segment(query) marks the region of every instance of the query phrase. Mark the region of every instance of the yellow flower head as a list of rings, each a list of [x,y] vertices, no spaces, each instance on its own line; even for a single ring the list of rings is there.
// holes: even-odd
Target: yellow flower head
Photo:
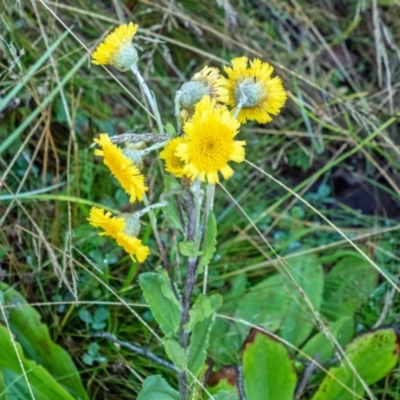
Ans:
[[[137,200],[142,201],[144,194],[148,189],[144,183],[145,178],[137,167],[133,165],[133,161],[124,156],[123,151],[112,142],[107,134],[100,134],[100,138],[93,140],[103,148],[101,149],[96,149],[94,154],[104,157],[104,163],[110,170],[112,174],[118,181],[122,187],[130,197],[130,202],[133,202]]]
[[[112,217],[110,212],[105,212],[103,208],[92,207],[90,211],[90,215],[88,219],[89,223],[96,228],[100,228],[105,231],[98,234],[101,236],[106,235],[116,239],[117,234],[123,230],[125,226],[125,222],[123,218]]]
[[[232,68],[228,67],[224,68],[229,78],[221,77],[223,83],[229,94],[229,98],[226,104],[233,107],[232,113],[234,114],[238,105],[241,105],[238,117],[239,122],[244,123],[248,120],[254,120],[260,123],[266,123],[272,120],[271,114],[278,115],[286,100],[286,94],[280,77],[270,78],[273,71],[272,66],[258,59],[251,60],[248,68],[248,58],[244,56],[231,60]]]
[[[198,176],[202,182],[207,181],[214,184],[219,182],[218,171],[222,174],[225,179],[230,178],[234,172],[228,164],[229,161],[242,162],[244,159],[245,153],[244,149],[245,141],[235,141],[234,139],[238,132],[240,125],[239,123],[224,106],[217,107],[215,99],[212,99],[208,96],[204,96],[201,101],[197,103],[193,117],[184,125],[185,139],[186,143],[179,144],[175,154],[185,162],[185,174],[194,179]]]
[[[148,256],[150,252],[148,247],[143,245],[141,240],[127,235],[121,231],[116,238],[117,244],[121,247],[135,259],[141,263],[145,261]]]
[[[228,91],[223,87],[223,83],[220,80],[220,73],[217,68],[205,66],[201,71],[195,74],[189,82],[184,83],[180,89],[181,94],[180,101],[182,107],[190,112],[193,111],[194,107],[205,95],[209,95],[211,98],[215,98],[217,101],[226,102],[228,99]],[[186,113],[183,118],[185,119]]]
[[[94,227],[103,229],[105,231],[98,234],[101,235],[106,235],[111,237],[116,240],[117,244],[125,250],[131,257],[139,262],[144,262],[150,252],[148,247],[143,245],[140,239],[130,236],[125,233],[125,222],[124,218],[112,217],[110,212],[106,212],[103,208],[92,207],[90,211],[90,215],[88,219],[89,223]]]
[[[180,158],[176,156],[176,150],[178,145],[186,142],[185,138],[181,137],[177,137],[169,141],[162,151],[160,153],[160,158],[165,161],[165,170],[173,175],[178,178],[184,177],[184,168],[185,164]]]
[[[138,29],[138,25],[131,22],[128,24],[121,25],[108,35],[102,43],[98,46],[92,55],[92,63],[98,65],[104,65],[109,64],[123,71],[128,70],[138,62],[138,55],[136,49],[131,41]]]

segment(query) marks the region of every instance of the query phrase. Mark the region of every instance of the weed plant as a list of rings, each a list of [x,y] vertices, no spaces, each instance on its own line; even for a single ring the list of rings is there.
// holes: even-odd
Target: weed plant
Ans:
[[[6,399],[175,399],[184,398],[246,399],[400,399],[398,371],[399,279],[399,122],[400,4],[395,1],[215,1],[205,2],[179,1],[47,2],[43,1],[11,2],[2,0],[0,26],[0,264],[1,268],[0,397]],[[271,78],[280,77],[287,97],[269,118],[242,120],[229,93],[238,57],[245,56],[248,69],[256,59],[274,68]],[[187,143],[178,143],[178,150],[168,154],[168,143],[190,133],[187,125],[202,113],[219,122],[225,109],[214,108],[217,101],[233,112],[223,117],[235,134],[229,166],[218,178],[194,167]],[[127,67],[109,58],[110,45],[96,58],[96,51],[119,26],[126,26],[135,46]],[[107,149],[127,159],[135,191],[113,176],[105,162]],[[209,96],[189,106],[183,101],[184,83],[204,83]],[[197,241],[185,229],[190,223],[190,199],[203,198]],[[188,290],[190,259],[198,259],[203,269]],[[198,355],[190,361],[189,343],[197,343]],[[118,229],[100,237],[95,226]],[[192,167],[178,173],[171,157],[177,157],[178,167]],[[218,69],[225,79],[216,83]],[[203,334],[193,340],[195,329]]]

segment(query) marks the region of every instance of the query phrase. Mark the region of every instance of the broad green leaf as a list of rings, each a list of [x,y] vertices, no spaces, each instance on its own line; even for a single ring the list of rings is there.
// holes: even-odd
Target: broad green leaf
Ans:
[[[290,279],[281,275],[274,275],[251,288],[249,292],[240,299],[235,313],[235,317],[265,328],[271,331],[278,331],[279,336],[297,346],[304,342],[314,327],[314,318],[309,306],[297,287]],[[294,281],[301,287],[315,309],[319,309],[322,300],[323,278],[322,267],[315,256],[309,255],[290,259],[290,264],[287,268]],[[239,331],[244,331],[244,325],[238,327]]]
[[[184,256],[194,258],[199,256],[202,255],[202,251],[199,251],[199,242],[185,241],[184,242],[180,242],[178,245],[180,253]]]
[[[256,400],[292,400],[294,393],[297,379],[293,363],[287,350],[283,344],[253,328],[245,342],[243,354],[243,378],[244,388],[247,399]]]
[[[0,325],[0,371],[2,375],[7,397],[10,399],[21,399],[26,400],[32,398],[29,388],[30,387],[36,399],[47,400],[67,400],[88,399],[87,395],[84,397],[73,396],[69,393],[47,372],[45,368],[39,365],[34,361],[27,359],[22,349],[20,344],[16,342],[14,346],[10,338],[10,333],[6,327]],[[26,372],[29,383],[29,387],[27,385],[20,362]]]
[[[325,285],[323,297],[324,300],[321,309],[324,315],[331,320],[335,320],[345,316],[353,316],[355,312],[366,300],[375,287],[378,275],[378,272],[363,258],[355,253],[353,256],[349,255],[341,259],[333,268],[325,279]]]
[[[271,331],[276,331],[281,326],[283,318],[283,312],[287,307],[287,302],[290,298],[284,285],[286,279],[282,276],[277,274],[255,285],[244,295],[238,299],[238,304],[235,313],[235,317],[246,321],[255,325],[259,325]],[[246,331],[249,331],[246,326]]]
[[[197,307],[195,323],[192,322],[192,313],[190,322],[192,326],[192,330],[188,352],[188,367],[192,374],[196,376],[200,373],[204,364],[207,354],[210,332],[215,320],[216,312],[221,305],[222,299],[217,293],[208,298],[201,294],[194,305],[201,303],[205,303],[207,307]],[[200,296],[203,300],[199,300]],[[190,311],[192,312],[194,308]]]
[[[319,332],[308,341],[302,349],[302,351],[311,357],[319,356],[322,363],[326,362],[334,356],[334,347],[332,343],[323,332]],[[344,317],[329,326],[330,332],[337,340],[343,348],[351,339],[354,333],[354,322],[352,318],[348,317]],[[302,357],[302,356],[299,352],[299,356]]]
[[[163,339],[163,344],[167,355],[176,367],[178,370],[182,371],[186,370],[186,359],[184,351],[177,341],[170,339],[167,338]]]
[[[11,329],[16,339],[21,345],[24,351],[27,356],[45,369],[76,399],[88,399],[87,394],[82,384],[79,373],[67,352],[62,348],[51,340],[47,326],[42,323],[40,314],[32,307],[30,307],[23,297],[13,289],[9,288],[5,283],[0,283],[0,290],[4,297],[3,304],[17,305],[18,303],[21,307],[10,308],[7,312],[7,318]]]
[[[398,344],[400,338],[393,328],[386,328],[367,333],[360,336],[355,339],[346,347],[345,351],[349,359],[357,372],[367,385],[373,384],[387,375],[387,374],[398,362],[399,351]],[[342,366],[330,368],[329,373],[325,378],[312,398],[312,400],[351,400],[355,398],[352,391],[362,397],[364,390],[361,383],[347,363],[344,360]],[[335,376],[336,381],[331,375]]]
[[[200,259],[199,265],[197,270],[197,274],[201,274],[206,266],[209,264],[215,252],[217,243],[216,239],[217,233],[217,224],[215,216],[213,213],[210,213],[208,219],[206,233],[203,246],[203,253]]]
[[[285,309],[282,310],[283,318],[281,326],[277,332],[278,336],[297,346],[303,343],[307,338],[315,326],[315,318],[308,304],[299,289],[291,282],[287,280],[283,284],[288,296],[284,305]],[[291,259],[287,268],[294,280],[308,298],[314,308],[318,311],[321,306],[324,280],[322,267],[317,257],[312,254],[307,256],[302,256]]]
[[[161,329],[166,336],[175,336],[179,328],[180,318],[180,310],[179,303],[174,296],[169,279],[165,271],[161,273],[156,273],[152,272],[142,273],[139,277],[139,283],[143,293],[144,297],[149,305],[152,312]]]
[[[195,325],[199,322],[210,316],[217,311],[220,307],[222,303],[222,298],[219,294],[215,294],[208,297],[204,294],[200,294],[193,305],[189,312],[190,316],[190,321],[183,327],[188,331],[192,330]]]
[[[154,375],[145,379],[143,383],[142,388],[136,400],[180,400],[179,393],[174,389],[159,375]]]

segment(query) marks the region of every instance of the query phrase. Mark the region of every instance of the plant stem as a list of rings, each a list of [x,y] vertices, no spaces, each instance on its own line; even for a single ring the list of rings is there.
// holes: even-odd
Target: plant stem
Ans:
[[[198,257],[188,257],[188,266],[182,299],[182,306],[180,326],[178,334],[179,343],[187,356],[188,342],[190,332],[185,330],[184,326],[189,320],[189,313],[191,304],[191,300],[196,280],[196,271],[199,261]],[[190,190],[186,194],[185,198],[186,200],[188,220],[187,236],[187,240],[196,243],[199,235],[200,215],[202,198],[201,189],[201,183],[199,179],[196,179]],[[178,377],[181,399],[187,400],[189,395],[188,380],[188,373],[185,371],[179,373]]]
[[[149,209],[148,212],[149,217],[153,232],[162,258],[164,266],[168,274],[171,284],[172,289],[175,296],[179,302],[179,296],[173,282],[173,278],[171,268],[169,264],[165,250],[161,240],[159,232],[157,226],[157,221],[153,210],[150,205],[149,201],[145,193],[144,195],[143,200],[146,207]]]
[[[174,102],[175,115],[177,123],[177,132],[179,136],[182,130],[182,120],[180,106],[180,99],[182,95],[182,91],[178,90],[175,95]]]
[[[131,69],[133,73],[136,77],[148,101],[157,123],[158,129],[160,134],[164,134],[164,126],[163,126],[159,110],[155,99],[148,86],[146,82],[140,73],[136,65],[131,67]]]
[[[214,203],[215,193],[215,184],[208,184],[207,187],[206,196],[206,200],[204,216],[204,224],[205,224],[202,237],[200,249],[204,248],[203,247],[204,242],[207,229],[209,215],[211,211],[212,213]],[[208,265],[206,265],[204,269],[203,286],[203,294],[206,294],[207,289],[208,269]]]

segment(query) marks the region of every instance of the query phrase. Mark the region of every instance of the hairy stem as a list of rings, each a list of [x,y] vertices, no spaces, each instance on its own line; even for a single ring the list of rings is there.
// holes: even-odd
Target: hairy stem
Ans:
[[[136,77],[138,81],[140,86],[144,93],[148,101],[156,121],[158,127],[159,133],[164,134],[164,126],[163,126],[159,110],[155,99],[148,86],[146,82],[139,71],[136,65],[131,67],[131,69],[133,73]]]
[[[178,335],[179,345],[183,348],[185,353],[187,354],[188,345],[190,332],[184,329],[185,324],[189,322],[189,313],[191,304],[191,300],[196,280],[196,271],[199,261],[198,257],[189,257],[188,262],[188,267],[182,299],[182,306],[180,326]],[[186,239],[194,243],[198,240],[200,220],[200,209],[202,198],[200,181],[196,180],[189,191],[187,192],[185,197],[186,203],[188,220],[187,235]],[[179,389],[182,400],[187,400],[189,395],[188,378],[187,371],[184,371],[179,374]]]
[[[179,296],[177,292],[176,288],[174,284],[172,273],[164,247],[161,240],[159,232],[157,226],[157,221],[153,210],[145,193],[143,199],[145,206],[149,209],[148,213],[153,232],[163,261],[164,266],[168,274],[171,284],[172,290],[176,298],[179,300]]]

